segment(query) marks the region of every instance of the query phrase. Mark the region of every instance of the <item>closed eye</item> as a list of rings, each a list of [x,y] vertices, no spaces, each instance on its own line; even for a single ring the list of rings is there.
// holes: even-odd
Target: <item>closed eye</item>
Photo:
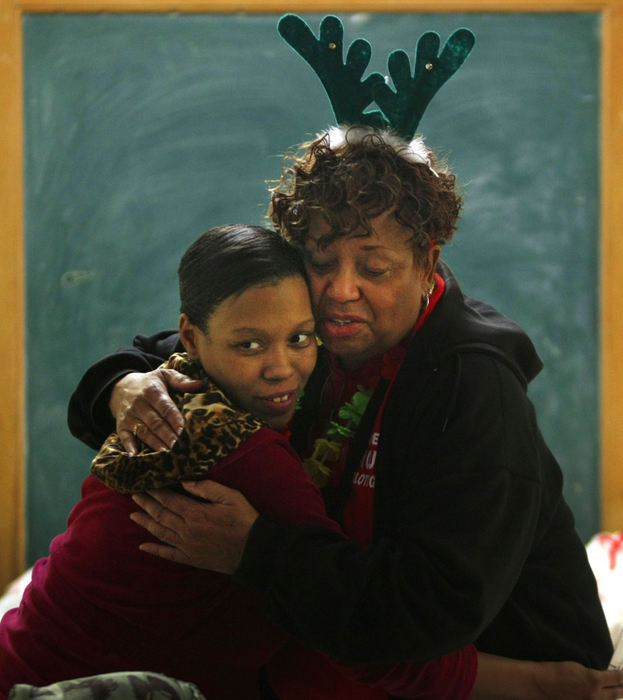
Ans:
[[[380,277],[384,275],[388,272],[388,269],[372,268],[365,268],[364,273],[367,277],[371,278]]]
[[[333,265],[333,261],[326,261],[316,260],[310,257],[308,257],[306,261],[308,266],[311,270],[313,272],[317,274],[322,274],[326,273],[332,269]]]

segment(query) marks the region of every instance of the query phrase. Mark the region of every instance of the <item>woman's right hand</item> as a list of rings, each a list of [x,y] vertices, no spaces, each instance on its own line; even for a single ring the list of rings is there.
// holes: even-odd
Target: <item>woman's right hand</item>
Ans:
[[[126,375],[117,382],[112,391],[109,404],[111,412],[116,421],[116,430],[128,454],[135,454],[137,450],[137,436],[152,449],[158,451],[171,448],[184,427],[183,418],[170,396],[168,391],[198,392],[203,388],[202,380],[194,380],[174,370],[160,368],[146,373],[134,372]]]

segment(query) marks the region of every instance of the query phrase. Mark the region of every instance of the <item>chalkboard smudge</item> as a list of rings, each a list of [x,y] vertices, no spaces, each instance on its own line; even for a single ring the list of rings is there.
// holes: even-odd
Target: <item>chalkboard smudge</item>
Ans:
[[[93,270],[68,270],[61,276],[60,283],[62,288],[72,288],[89,281],[93,280],[98,274]]]

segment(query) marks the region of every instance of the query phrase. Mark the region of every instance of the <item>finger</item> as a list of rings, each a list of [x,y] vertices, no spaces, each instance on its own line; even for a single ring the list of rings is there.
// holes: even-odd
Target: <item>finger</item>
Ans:
[[[623,670],[619,669],[610,669],[599,673],[601,674],[600,678],[604,687],[619,686],[623,686]]]
[[[169,386],[174,389],[181,384],[185,384],[181,380],[182,375],[172,370],[159,369],[145,376],[146,382],[143,386],[132,407],[132,413],[142,420],[154,434],[158,436],[165,444],[171,446],[170,435],[177,437],[183,429],[184,422],[180,412],[169,394]],[[190,385],[195,389],[200,389],[204,385],[200,382],[194,382]]]
[[[166,389],[166,384],[154,383],[145,391],[144,396],[139,398],[133,408],[133,412],[143,420],[152,431],[156,431],[159,425],[162,424],[172,432],[176,436],[180,433],[184,425],[183,419],[177,407]],[[161,379],[166,383],[166,376]]]
[[[158,418],[149,426],[152,431],[163,439],[167,437],[170,431],[175,441],[183,431],[184,427],[184,418],[175,404],[171,401],[167,401],[155,407],[159,414]]]
[[[150,515],[161,522],[166,526],[181,534],[185,523],[196,521],[198,513],[205,514],[205,506],[189,496],[166,489],[154,489],[145,494],[135,494],[134,501],[143,507],[142,500],[147,499],[152,499],[144,502],[149,509]]]
[[[169,445],[162,441],[156,434],[152,432],[142,420],[136,416],[132,417],[127,416],[124,420],[119,422],[117,428],[117,432],[126,450],[130,454],[134,454],[138,451],[139,445],[136,438],[138,438],[153,451],[162,451],[170,449]],[[172,438],[173,444],[177,438],[174,435]]]
[[[145,421],[139,420],[135,425],[133,430],[140,439],[154,451],[161,451],[173,449],[179,435],[164,418],[150,414]]]
[[[173,562],[185,564],[189,564],[189,558],[180,550],[174,547],[156,543],[144,543],[138,546],[140,550],[145,552]]]
[[[160,416],[171,429],[176,436],[180,435],[184,427],[184,420],[177,406],[171,399],[169,394],[159,392],[155,398],[154,407]],[[181,393],[198,393],[206,387],[202,379],[192,379],[174,370],[163,370],[157,370],[161,375],[163,381],[169,391]]]
[[[260,514],[241,492],[212,481],[203,481],[201,482],[182,482],[183,487],[194,496],[199,497],[208,503],[198,503],[194,500],[186,499],[186,510],[184,516],[191,530],[194,523],[200,521],[205,528],[220,527],[225,526],[230,532],[237,531],[239,537],[246,539],[253,524]]]
[[[196,393],[202,390],[205,386],[204,381],[200,379],[193,379],[175,370],[166,369],[156,370],[162,374],[163,379],[168,388],[179,392]]]
[[[121,431],[129,432],[140,439],[152,449],[156,451],[171,449],[177,440],[178,435],[177,428],[173,428],[169,422],[158,411],[159,407],[145,399],[137,400],[131,412],[120,418],[117,425],[117,431],[121,436]],[[178,415],[183,428],[183,419],[174,405],[173,409]]]
[[[159,540],[169,545],[177,545],[181,544],[181,539],[177,533],[158,522],[145,513],[138,511],[130,514],[130,519],[138,525],[147,531]]]
[[[119,429],[118,434],[124,448],[127,453],[132,456],[137,453],[137,444],[134,438],[133,432],[125,429]]]
[[[183,488],[190,493],[212,503],[230,503],[240,496],[240,492],[236,490],[223,485],[218,482],[207,480],[192,482],[182,482]]]
[[[600,679],[601,691],[599,695],[600,700],[619,700],[619,698],[623,698],[623,670],[619,669],[610,669],[600,673]]]
[[[131,495],[133,500],[148,516],[156,522],[169,529],[179,532],[183,526],[184,520],[178,513],[171,509],[163,502],[167,500],[167,494],[172,493],[165,490],[159,491],[154,490],[148,493],[140,493]],[[187,501],[189,500],[182,495],[177,498]]]

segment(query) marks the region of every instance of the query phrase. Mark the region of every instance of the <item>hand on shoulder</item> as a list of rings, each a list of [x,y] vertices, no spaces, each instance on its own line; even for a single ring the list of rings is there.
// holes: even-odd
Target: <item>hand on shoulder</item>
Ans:
[[[135,454],[137,449],[137,436],[153,450],[161,450],[170,449],[183,429],[183,418],[169,394],[170,390],[177,391],[194,392],[202,390],[201,380],[194,380],[174,370],[159,368],[146,373],[134,372],[127,374],[116,383],[112,391],[109,406],[116,421],[116,431],[128,453]]]

